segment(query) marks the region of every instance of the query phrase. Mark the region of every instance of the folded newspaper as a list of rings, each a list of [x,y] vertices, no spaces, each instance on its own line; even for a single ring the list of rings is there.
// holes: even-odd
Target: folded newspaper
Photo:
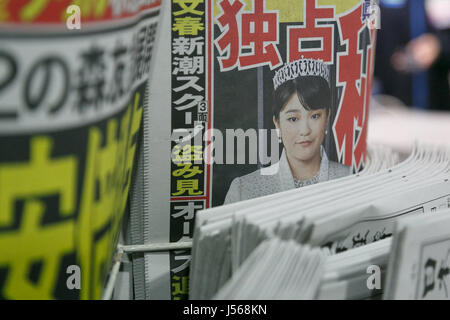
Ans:
[[[341,253],[327,257],[327,252],[318,248],[311,248],[307,245],[302,245],[292,241],[284,241],[278,238],[273,238],[260,244],[227,283],[215,294],[214,299],[242,300],[246,299],[277,300],[304,300],[308,299],[331,300],[358,299],[379,299],[382,295],[381,289],[384,285],[385,274],[391,245],[391,239],[386,239]],[[372,276],[372,269],[379,273]]]
[[[313,299],[317,291],[325,265],[326,257],[318,248],[312,249],[307,246],[301,246],[292,241],[286,242],[275,238],[262,243],[253,253],[249,258],[224,287],[216,294],[215,299],[223,299],[244,300],[248,299],[283,300],[293,299],[297,300],[302,299]]]
[[[244,300],[309,299],[330,300],[377,299],[420,299],[449,300],[450,248],[450,210],[446,209],[429,215],[414,215],[397,219],[394,236],[343,252],[327,256],[327,250],[299,244],[292,240],[286,241],[276,238],[267,239],[259,245],[214,296],[214,299]]]
[[[396,225],[396,233],[392,247],[388,269],[388,274],[386,290],[384,294],[384,299],[411,299],[420,300],[424,299],[439,300],[450,300],[450,287],[450,210],[443,210],[428,216],[420,215],[399,220]]]
[[[276,237],[326,249],[331,255],[345,252],[393,236],[396,222],[403,217],[433,212],[449,208],[450,204],[449,159],[450,154],[448,149],[435,146],[429,147],[418,147],[407,160],[393,167],[374,174],[355,175],[321,184],[205,210],[199,213],[194,234],[193,259],[191,266],[190,293],[192,299],[209,299],[238,271],[256,248],[266,240]]]
[[[366,141],[369,103],[371,94],[376,28],[374,17],[376,6],[370,0],[188,0],[163,1],[161,27],[150,94],[152,107],[144,112],[144,133],[137,176],[131,198],[131,226],[132,244],[187,242],[193,238],[195,219],[199,211],[229,203],[251,199],[339,178],[361,170],[366,158]],[[189,295],[189,268],[192,258],[190,250],[174,250],[166,252],[135,254],[133,260],[134,297],[138,299],[186,299]],[[228,241],[217,239],[207,245],[213,248],[226,246]]]
[[[116,245],[122,218],[125,213],[144,111],[149,108],[150,67],[153,60],[161,0],[50,1],[32,0],[24,1],[0,1],[0,299],[99,299]]]

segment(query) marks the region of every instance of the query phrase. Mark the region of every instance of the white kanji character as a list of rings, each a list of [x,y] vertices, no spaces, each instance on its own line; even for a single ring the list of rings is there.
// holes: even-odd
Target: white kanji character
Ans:
[[[174,260],[178,261],[181,260],[185,260],[185,262],[179,266],[171,270],[172,272],[177,273],[178,273],[186,269],[188,266],[191,259],[191,256],[189,255],[177,255],[184,252],[187,252],[185,251],[174,251],[175,255]]]
[[[201,205],[195,205],[195,203],[193,202],[188,202],[188,204],[187,205],[179,206],[175,206],[174,209],[177,210],[182,210],[172,215],[173,218],[178,218],[184,215],[185,215],[184,218],[186,220],[190,220],[194,218],[194,214],[196,209],[201,209],[204,207]]]
[[[187,51],[188,51],[190,47],[190,43],[189,38],[182,37],[178,37],[173,39],[172,47],[173,47],[172,53],[175,54],[181,55],[185,55]]]
[[[179,76],[175,79],[178,81],[187,81],[187,83],[186,83],[181,86],[174,88],[173,87],[173,91],[178,92],[185,90],[189,88],[192,88],[199,92],[203,91],[205,89],[197,84],[197,83],[200,78],[196,76]]]
[[[174,100],[174,104],[179,105],[184,103],[188,101],[188,100],[192,100],[190,103],[180,106],[174,108],[178,111],[186,110],[187,109],[197,106],[199,102],[203,101],[203,96],[199,95],[193,95],[189,93],[186,93],[179,99],[175,101]]]
[[[187,221],[183,223],[183,235],[189,236],[190,234],[190,223],[191,222]]]
[[[203,43],[204,38],[202,37],[189,38],[181,37],[177,37],[179,38],[174,38],[172,46],[173,46],[173,51],[172,49],[173,54],[184,55],[191,55],[195,50],[197,55],[201,55],[203,50],[204,42]]]
[[[177,66],[174,69],[173,74],[183,73],[184,75],[193,74],[203,74],[204,70],[204,57],[202,56],[200,57],[181,57],[183,58],[175,57],[174,60],[173,65]]]

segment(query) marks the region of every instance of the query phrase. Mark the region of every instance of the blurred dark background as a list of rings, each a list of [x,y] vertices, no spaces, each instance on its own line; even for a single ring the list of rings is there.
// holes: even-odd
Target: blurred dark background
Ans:
[[[394,97],[407,106],[427,110],[441,110],[450,111],[449,80],[450,52],[450,0],[379,0],[381,16],[381,29],[378,30],[375,68],[373,94],[386,94]]]

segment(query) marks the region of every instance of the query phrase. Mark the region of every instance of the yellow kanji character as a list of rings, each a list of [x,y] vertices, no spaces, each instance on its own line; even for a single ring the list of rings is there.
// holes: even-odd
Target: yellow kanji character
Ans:
[[[130,177],[132,170],[136,144],[132,142],[133,138],[139,130],[142,116],[142,100],[137,92],[121,119],[120,136],[116,134],[118,127],[118,119],[109,119],[105,133],[96,126],[89,128],[89,134],[87,150],[85,175],[80,203],[81,213],[77,222],[77,233],[84,236],[77,238],[77,245],[79,249],[80,263],[81,270],[88,270],[93,272],[83,272],[82,282],[81,299],[97,299],[101,296],[102,288],[108,269],[103,267],[107,264],[113,251],[113,247],[120,228],[120,224],[126,204],[130,182]],[[95,236],[102,229],[102,237]]]
[[[182,10],[177,11],[173,12],[174,16],[176,16],[189,13],[196,15],[202,15],[204,12],[197,10],[196,9],[199,4],[205,2],[202,0],[174,0],[173,2],[178,4],[182,9]],[[189,6],[186,4],[190,4]]]
[[[190,35],[197,36],[199,31],[203,31],[204,29],[204,24],[205,23],[201,22],[201,18],[195,18],[187,16],[188,17],[179,18],[175,18],[175,22],[172,29],[174,31],[178,31],[178,35],[181,36],[186,35]]]
[[[177,183],[177,190],[178,192],[172,194],[172,195],[177,196],[181,195],[187,192],[189,196],[190,195],[200,195],[204,192],[200,190],[198,190],[199,185],[198,187],[199,182],[197,178],[192,180],[178,180]]]
[[[201,170],[200,171],[199,166],[193,166],[193,168],[191,163],[186,163],[188,164],[179,164],[176,166],[180,167],[184,167],[177,170],[173,171],[172,175],[175,176],[183,176],[183,178],[190,178],[198,174],[204,173],[203,172],[203,170]]]
[[[2,295],[8,299],[54,299],[54,287],[58,280],[58,272],[62,266],[62,260],[64,256],[72,252],[74,248],[74,219],[67,219],[49,224],[44,223],[45,216],[52,211],[41,197],[54,195],[59,197],[58,218],[70,218],[76,207],[77,174],[78,170],[78,159],[73,155],[55,157],[51,156],[53,143],[52,139],[46,136],[38,136],[31,139],[30,144],[30,160],[25,162],[7,163],[0,165],[0,216],[0,227],[11,226],[14,220],[16,202],[22,200],[24,204],[18,230],[0,232],[0,266],[9,268],[7,279],[3,288]],[[30,267],[35,261],[40,261],[42,266],[38,282],[30,281],[29,274]]]
[[[177,164],[180,163],[189,163],[193,160],[190,159],[192,158],[191,153],[191,147],[190,145],[186,145],[182,147],[179,145],[177,145],[173,148],[172,153],[172,161]]]
[[[192,161],[196,162],[197,161],[203,161],[203,146],[192,146],[191,151],[192,153],[191,157]]]
[[[203,147],[201,146],[197,146],[185,145],[182,147],[178,145],[176,145],[172,150],[172,160],[175,164],[184,163],[188,163],[195,162],[195,161],[199,162],[203,161]]]
[[[177,297],[177,295],[186,295],[188,294],[189,286],[189,278],[186,276],[178,277],[180,276],[174,276],[173,275],[172,280],[177,283],[172,283],[173,290],[172,291],[172,295],[174,300],[180,300],[180,297]]]

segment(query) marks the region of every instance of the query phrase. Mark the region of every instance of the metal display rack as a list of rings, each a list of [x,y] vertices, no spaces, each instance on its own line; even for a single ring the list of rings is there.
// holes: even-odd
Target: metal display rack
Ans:
[[[184,242],[170,243],[157,243],[153,244],[133,245],[118,245],[117,249],[112,261],[113,265],[110,274],[109,278],[106,285],[102,296],[102,300],[111,300],[115,287],[117,278],[120,268],[122,262],[122,258],[123,254],[140,253],[156,252],[163,251],[168,251],[186,249],[192,249],[192,241],[182,241]]]

